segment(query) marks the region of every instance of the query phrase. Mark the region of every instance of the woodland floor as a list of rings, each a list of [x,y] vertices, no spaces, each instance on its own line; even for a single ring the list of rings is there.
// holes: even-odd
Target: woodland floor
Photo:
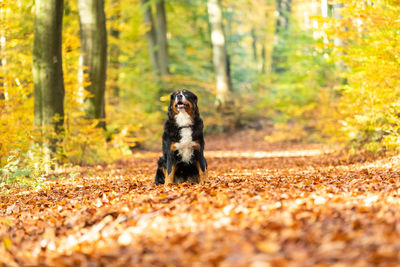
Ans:
[[[242,132],[229,136],[214,136],[206,140],[206,154],[209,164],[209,181],[202,185],[192,184],[173,185],[168,187],[153,185],[153,178],[159,153],[136,153],[132,159],[111,164],[82,167],[71,174],[59,174],[74,177],[48,181],[41,190],[20,190],[0,197],[0,262],[7,266],[241,266],[306,266],[317,265],[358,266],[373,265],[394,266],[400,264],[400,157],[389,157],[377,159],[363,158],[353,159],[328,153],[321,145],[271,145],[263,141],[263,132]]]

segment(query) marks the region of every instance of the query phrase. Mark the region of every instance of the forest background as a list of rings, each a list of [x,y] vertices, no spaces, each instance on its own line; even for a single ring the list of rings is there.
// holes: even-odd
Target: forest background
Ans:
[[[200,110],[205,122],[205,134],[240,130],[244,128],[260,129],[273,126],[272,134],[265,139],[270,142],[290,142],[337,143],[346,145],[350,153],[364,150],[376,153],[399,149],[400,119],[400,56],[399,41],[400,27],[400,0],[381,1],[251,0],[190,0],[186,1],[136,0],[82,0],[76,1],[18,0],[14,1],[0,0],[0,185],[25,182],[29,176],[38,182],[42,174],[60,163],[77,164],[111,161],[130,156],[135,149],[158,149],[170,93],[183,87],[198,94]]]

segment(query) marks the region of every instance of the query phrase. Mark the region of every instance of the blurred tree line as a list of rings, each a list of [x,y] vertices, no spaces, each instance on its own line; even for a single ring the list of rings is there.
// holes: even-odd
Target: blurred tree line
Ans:
[[[134,147],[157,148],[170,93],[181,87],[198,93],[207,133],[229,131],[240,128],[258,128],[274,126],[275,132],[265,140],[316,142],[329,140],[349,144],[355,149],[367,149],[375,152],[399,147],[399,39],[399,0],[377,1],[277,0],[68,0],[0,0],[0,160],[3,174],[20,170],[22,174],[49,168],[57,161],[80,163],[113,160],[129,154]]]

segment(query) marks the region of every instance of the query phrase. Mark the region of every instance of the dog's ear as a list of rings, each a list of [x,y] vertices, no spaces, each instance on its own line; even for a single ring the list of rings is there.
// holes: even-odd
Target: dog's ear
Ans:
[[[197,105],[198,99],[196,95],[194,95],[194,113],[196,117],[199,117],[200,116],[199,112],[198,103]]]
[[[173,107],[174,101],[174,94],[173,92],[170,96],[170,103],[168,109],[168,117],[169,119],[173,119],[174,117]]]

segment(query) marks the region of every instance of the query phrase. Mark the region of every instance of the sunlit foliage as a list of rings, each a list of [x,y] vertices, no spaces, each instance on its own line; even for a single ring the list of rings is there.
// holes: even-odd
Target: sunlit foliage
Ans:
[[[335,48],[342,63],[343,77],[346,81],[345,85],[338,90],[341,95],[338,111],[342,118],[340,135],[343,135],[357,147],[362,147],[375,153],[383,149],[400,148],[400,73],[399,58],[400,54],[399,45],[400,23],[399,19],[400,9],[400,1],[394,0],[388,1],[346,1],[340,11],[342,18],[336,19],[332,24],[332,36],[340,40],[339,44]]]
[[[105,0],[109,46],[106,98],[106,132],[96,127],[98,121],[84,119],[84,99],[90,96],[83,88],[82,68],[79,64],[80,53],[79,23],[76,1],[65,1],[63,28],[63,63],[65,86],[65,124],[63,135],[62,151],[56,161],[64,163],[90,163],[115,160],[131,154],[134,148],[159,149],[163,121],[168,103],[168,94],[179,88],[186,88],[198,93],[206,134],[245,128],[275,127],[268,141],[324,142],[328,140],[349,143],[354,151],[361,148],[376,152],[398,148],[400,136],[399,69],[399,1],[345,1],[341,7],[337,1],[328,3],[329,12],[322,17],[320,4],[325,1],[297,0],[291,1],[290,28],[276,47],[276,0],[222,0],[223,19],[232,78],[233,102],[223,110],[215,107],[215,84],[206,0],[166,1],[170,66],[170,75],[160,78],[152,73],[145,34],[148,26],[143,23],[143,8],[140,0]],[[30,0],[0,1],[0,161],[2,174],[26,177],[55,165],[42,162],[39,131],[33,127],[32,45],[33,41],[34,1]],[[285,72],[275,73],[271,70],[271,55],[274,48],[287,59],[283,64]],[[116,30],[118,35],[111,34]]]
[[[0,166],[6,163],[8,157],[12,155],[18,157],[27,152],[35,136],[32,124],[33,118],[32,79],[31,69],[32,59],[33,26],[32,1],[1,1],[0,6],[1,10],[0,15],[0,60],[1,60],[0,73]]]

